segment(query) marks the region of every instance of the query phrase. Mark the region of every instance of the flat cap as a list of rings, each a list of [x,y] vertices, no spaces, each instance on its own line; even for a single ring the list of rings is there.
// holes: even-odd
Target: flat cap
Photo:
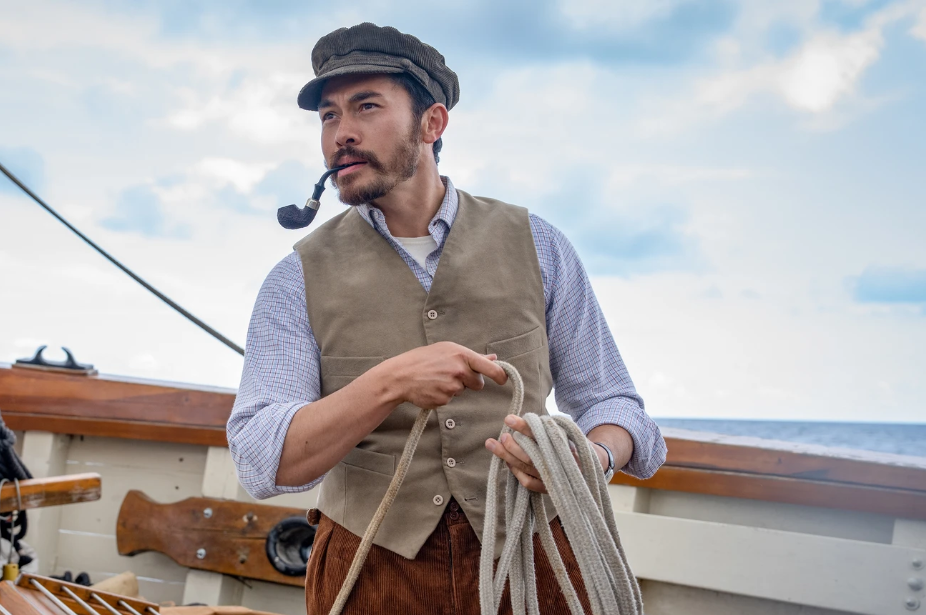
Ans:
[[[372,74],[407,73],[420,83],[432,96],[436,102],[444,104],[449,110],[458,102],[460,90],[457,75],[446,66],[444,57],[434,48],[424,43],[412,35],[404,34],[392,27],[381,27],[371,23],[364,23],[348,28],[341,28],[322,37],[312,50],[312,64],[316,77],[305,85],[300,92],[297,100],[300,107],[307,110],[317,111],[323,85],[329,78],[350,74]]]

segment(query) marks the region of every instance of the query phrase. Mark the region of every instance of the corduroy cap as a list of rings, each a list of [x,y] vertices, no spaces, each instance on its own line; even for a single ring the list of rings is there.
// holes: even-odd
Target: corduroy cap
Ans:
[[[297,100],[300,107],[307,110],[317,111],[322,89],[327,79],[346,74],[370,74],[407,73],[415,79],[431,94],[435,101],[444,104],[449,110],[458,102],[460,90],[457,75],[446,66],[444,57],[434,48],[424,43],[414,36],[402,33],[391,27],[381,27],[371,23],[364,23],[348,28],[341,28],[322,37],[313,48],[312,63],[316,78],[307,83],[300,92]]]

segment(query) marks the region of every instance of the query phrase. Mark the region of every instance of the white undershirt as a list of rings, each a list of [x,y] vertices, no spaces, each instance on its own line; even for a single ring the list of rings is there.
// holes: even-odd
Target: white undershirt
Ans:
[[[396,241],[402,245],[402,246],[423,269],[427,271],[426,260],[431,253],[437,249],[437,244],[434,238],[430,235],[423,237],[406,238],[400,237],[395,237]]]

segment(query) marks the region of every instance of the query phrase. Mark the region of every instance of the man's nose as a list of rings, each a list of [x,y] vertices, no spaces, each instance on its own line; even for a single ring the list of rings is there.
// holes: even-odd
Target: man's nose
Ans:
[[[356,125],[349,118],[342,118],[339,123],[337,132],[335,136],[337,147],[343,147],[347,145],[358,145],[361,141],[359,132],[356,128]]]

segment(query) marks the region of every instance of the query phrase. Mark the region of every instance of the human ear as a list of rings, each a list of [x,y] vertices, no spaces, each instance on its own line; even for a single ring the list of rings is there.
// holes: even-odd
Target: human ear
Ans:
[[[424,112],[421,122],[422,141],[427,144],[432,144],[438,140],[446,129],[449,121],[449,114],[447,109],[442,103],[436,103]]]

